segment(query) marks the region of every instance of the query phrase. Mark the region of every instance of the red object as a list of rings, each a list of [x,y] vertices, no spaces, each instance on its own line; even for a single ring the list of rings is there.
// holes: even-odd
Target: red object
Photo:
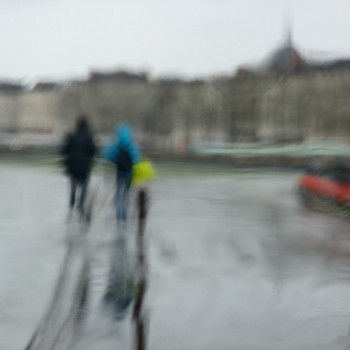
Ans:
[[[324,177],[316,175],[303,175],[299,181],[299,186],[306,189],[316,196],[322,198],[331,198],[338,203],[343,205],[350,204],[350,183],[344,182],[340,182]]]

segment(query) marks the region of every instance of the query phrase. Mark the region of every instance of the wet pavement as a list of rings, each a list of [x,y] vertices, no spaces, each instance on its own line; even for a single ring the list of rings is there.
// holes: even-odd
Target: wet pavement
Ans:
[[[66,231],[64,199],[67,193],[65,189],[66,181],[50,169],[33,169],[16,165],[8,165],[0,164],[0,179],[1,196],[0,209],[0,235],[1,239],[0,250],[1,267],[0,282],[0,302],[1,306],[0,327],[0,349],[24,349],[36,328],[46,312],[54,292],[57,278],[65,253],[65,239]]]
[[[160,349],[345,349],[349,349],[350,305],[347,300],[350,292],[350,241],[349,222],[325,213],[312,212],[301,207],[294,192],[298,172],[227,170],[223,172],[168,174],[157,179],[148,189],[150,197],[147,227],[148,289],[145,310],[148,322],[147,349]],[[1,165],[0,185],[4,200],[0,205],[1,267],[0,300],[3,312],[0,321],[0,349],[24,349],[36,330],[49,315],[56,323],[50,347],[65,349],[91,349],[132,348],[134,335],[132,316],[133,301],[136,293],[133,283],[137,274],[135,243],[137,227],[135,205],[132,210],[130,223],[125,228],[116,224],[111,204],[112,181],[106,181],[97,174],[91,184],[95,208],[91,225],[82,224],[77,216],[67,217],[68,182],[55,168],[12,165]],[[72,276],[62,283],[57,282],[62,274],[67,276],[64,265]],[[58,299],[62,314],[50,312]],[[70,248],[71,256],[67,265],[67,252]],[[64,292],[56,294],[59,285]]]

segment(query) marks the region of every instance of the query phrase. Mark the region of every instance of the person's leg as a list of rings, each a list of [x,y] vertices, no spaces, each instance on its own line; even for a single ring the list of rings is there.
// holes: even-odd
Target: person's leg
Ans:
[[[75,204],[75,200],[76,194],[77,183],[76,180],[72,177],[70,177],[70,186],[71,184],[70,191],[70,204],[69,202],[70,209],[74,209],[73,208]]]
[[[129,204],[129,193],[131,181],[131,172],[126,172],[125,174],[124,172],[124,177],[123,196],[123,205],[122,216],[122,220],[126,221],[127,219],[128,210]]]
[[[117,220],[121,220],[122,216],[122,210],[123,200],[122,196],[123,190],[123,173],[119,171],[117,173],[116,183],[117,181],[116,188],[116,210]]]
[[[82,213],[84,207],[86,195],[88,184],[88,177],[85,177],[83,180],[82,178],[79,184],[80,186],[80,192],[79,205],[79,209]]]

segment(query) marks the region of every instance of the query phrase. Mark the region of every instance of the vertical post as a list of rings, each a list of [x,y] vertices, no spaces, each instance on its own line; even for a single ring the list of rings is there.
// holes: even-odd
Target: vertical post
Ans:
[[[135,350],[146,350],[146,322],[144,310],[144,300],[146,292],[147,286],[147,275],[146,266],[147,268],[145,250],[144,235],[147,213],[147,194],[145,189],[141,189],[138,194],[137,198],[138,206],[138,225],[137,246],[138,258],[139,280],[137,284],[138,289],[137,297],[134,306],[133,315],[133,319],[135,323]]]

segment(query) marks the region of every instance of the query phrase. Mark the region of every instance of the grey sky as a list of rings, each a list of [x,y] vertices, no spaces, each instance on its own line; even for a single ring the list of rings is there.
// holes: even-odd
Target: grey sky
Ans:
[[[0,0],[0,36],[1,50],[0,79],[8,78],[29,80],[48,79],[62,79],[68,77],[85,77],[91,69],[110,70],[123,67],[135,70],[146,69],[154,76],[176,74],[188,77],[205,76],[217,73],[233,73],[239,65],[258,63],[280,44],[284,36],[286,19],[289,14],[293,22],[293,36],[297,47],[308,54],[314,55],[319,52],[323,56],[350,56],[350,0],[167,0]]]

